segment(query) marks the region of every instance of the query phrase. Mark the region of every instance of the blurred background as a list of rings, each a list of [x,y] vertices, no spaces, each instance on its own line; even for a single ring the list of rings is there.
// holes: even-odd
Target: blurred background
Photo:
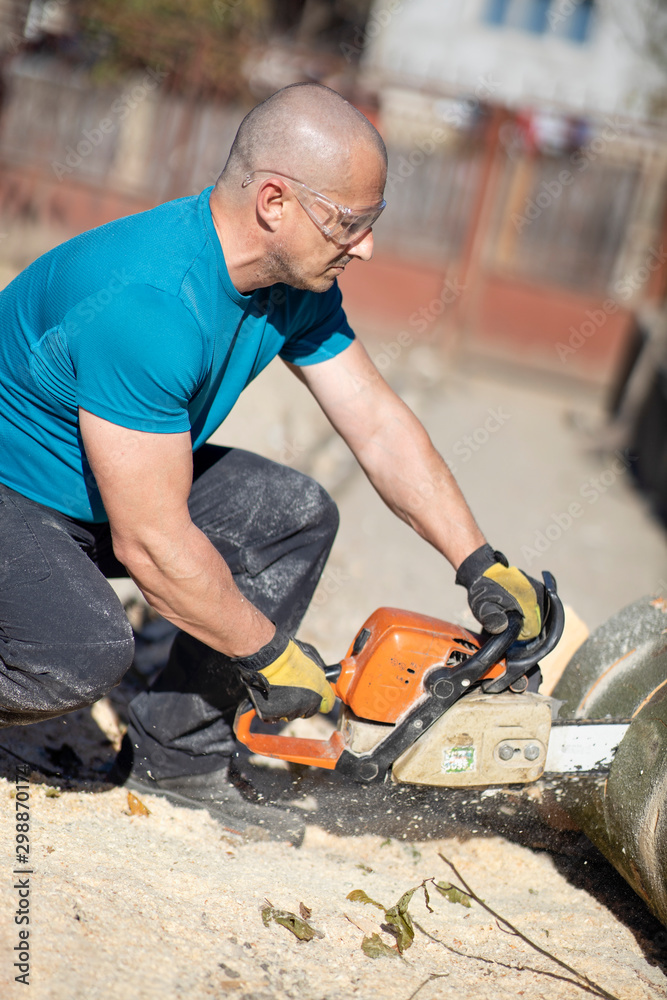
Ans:
[[[667,454],[667,0],[303,0],[0,0],[0,285],[53,245],[82,230],[205,188],[219,174],[240,118],[256,103],[292,81],[319,81],[341,92],[378,126],[389,148],[388,207],[376,228],[376,254],[371,264],[350,266],[340,282],[349,316],[385,375],[415,407],[458,474],[493,541],[536,573],[543,554],[594,625],[642,593],[666,589]],[[406,603],[406,585],[418,610],[442,613],[443,575],[421,548],[404,552],[366,494],[357,494],[348,460],[305,404],[289,401],[280,370],[231,417],[220,440],[244,444],[315,473],[353,513],[310,619],[313,635],[326,643],[338,626],[321,616],[330,595],[345,593],[354,621],[378,603]],[[463,614],[460,594],[447,611]]]

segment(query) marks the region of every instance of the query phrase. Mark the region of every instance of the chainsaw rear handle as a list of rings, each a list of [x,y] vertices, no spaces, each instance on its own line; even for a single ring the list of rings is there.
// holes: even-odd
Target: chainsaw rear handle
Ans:
[[[339,758],[345,747],[343,735],[339,730],[334,730],[328,741],[307,738],[284,736],[278,734],[255,733],[251,731],[251,725],[256,716],[256,712],[250,701],[245,699],[238,707],[234,722],[234,734],[253,753],[262,756],[277,758],[327,769],[334,769]]]

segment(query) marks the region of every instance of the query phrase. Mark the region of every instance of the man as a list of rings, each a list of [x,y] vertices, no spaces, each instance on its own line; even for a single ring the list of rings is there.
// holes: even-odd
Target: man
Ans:
[[[314,650],[293,640],[336,534],[337,510],[322,488],[299,473],[245,452],[205,444],[247,384],[278,354],[314,395],[386,503],[450,561],[468,591],[472,609],[488,631],[503,631],[508,607],[523,610],[525,638],[540,632],[539,599],[532,582],[488,546],[451,475],[418,420],[384,382],[346,322],[335,278],[350,261],[371,259],[373,224],[382,210],[387,157],[382,139],[365,117],[336,93],[318,85],[294,85],[256,106],[241,126],[215,188],[85,233],[46,254],[20,274],[0,296],[0,440],[0,726],[31,723],[87,706],[117,684],[133,660],[133,632],[106,577],[130,573],[153,608],[180,628],[167,666],[152,688],[130,703],[128,733],[115,770],[116,780],[191,804],[204,805],[228,826],[242,831],[264,825],[271,836],[298,840],[301,826],[284,812],[250,802],[229,779],[234,706],[248,692],[264,720],[305,716],[332,708],[333,696]]]

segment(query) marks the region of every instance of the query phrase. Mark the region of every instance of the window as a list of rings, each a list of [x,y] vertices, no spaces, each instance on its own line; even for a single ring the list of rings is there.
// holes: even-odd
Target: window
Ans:
[[[486,11],[484,18],[487,23],[494,25],[501,25],[505,24],[508,9],[510,5],[510,0],[488,0]]]
[[[591,31],[594,0],[487,0],[485,11],[483,16],[486,23],[494,26],[511,28],[535,34],[553,35],[577,43],[587,42]]]
[[[588,40],[592,24],[593,0],[552,0],[549,14],[551,31],[555,34],[574,42],[583,43]]]

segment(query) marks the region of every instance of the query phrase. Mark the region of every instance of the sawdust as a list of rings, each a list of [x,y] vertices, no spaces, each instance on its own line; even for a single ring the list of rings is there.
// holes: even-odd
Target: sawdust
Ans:
[[[526,997],[565,1000],[586,995],[558,977],[560,970],[499,929],[479,907],[468,909],[432,897],[429,914],[419,893],[412,899],[411,914],[441,945],[417,933],[413,947],[401,958],[369,958],[360,950],[363,938],[377,933],[389,945],[393,939],[381,929],[382,912],[345,899],[350,890],[362,889],[388,907],[427,876],[448,880],[451,875],[437,856],[439,850],[453,860],[480,896],[536,941],[624,1000],[645,1000],[665,995],[666,978],[655,964],[655,942],[634,933],[591,893],[575,886],[550,854],[467,829],[452,837],[443,816],[443,836],[421,841],[402,839],[400,808],[361,809],[365,827],[357,836],[343,836],[310,824],[302,848],[267,842],[242,843],[204,812],[178,808],[154,796],[144,797],[149,816],[130,809],[123,789],[57,792],[43,781],[31,784],[31,996],[40,1000],[142,1000],[233,996],[253,1000],[408,997],[432,975],[418,995],[422,1000],[451,996],[466,1000]],[[12,875],[14,783],[0,779],[0,822],[5,870],[0,891],[0,995],[10,997],[20,988],[13,980],[13,947],[18,944]],[[264,772],[267,787],[276,782],[299,788],[299,801],[306,817],[323,818],[316,808],[329,795],[327,811],[350,809],[351,791],[331,789],[325,777],[309,776],[304,786],[285,772]],[[299,914],[301,903],[311,911],[308,922],[325,936],[301,943],[279,924],[263,925],[261,909],[266,903]],[[394,837],[385,837],[382,813],[394,813]],[[574,866],[591,863],[583,857]]]
[[[309,773],[296,782],[288,772],[262,769],[262,788],[299,806],[310,823],[301,849],[270,843],[241,844],[204,812],[185,810],[147,795],[148,816],[131,814],[125,792],[91,784],[57,793],[57,777],[31,785],[31,997],[35,1000],[164,1000],[235,997],[241,1000],[409,999],[423,982],[417,1000],[453,997],[457,1000],[574,1000],[587,995],[571,984],[535,972],[559,970],[498,929],[487,914],[432,898],[433,915],[416,893],[410,911],[445,947],[418,934],[404,958],[368,958],[360,948],[365,935],[393,943],[380,926],[381,911],[345,899],[351,889],[362,889],[388,907],[427,876],[449,879],[437,851],[451,858],[481,897],[529,936],[624,1000],[652,1000],[666,996],[666,933],[622,879],[574,833],[533,830],[525,824],[515,795],[407,791],[383,799]],[[338,542],[301,633],[333,663],[373,609],[386,603],[465,622],[465,601],[440,558],[380,506],[358,471],[352,478],[347,454],[321,448],[322,418],[280,365],[250,389],[220,433],[220,444],[238,444],[304,467],[334,491],[343,515]],[[445,456],[485,418],[489,404],[506,406],[513,417],[502,435],[460,468],[461,481],[490,537],[516,559],[556,509],[564,509],[596,467],[563,418],[564,404],[527,387],[453,378],[444,391],[439,382],[416,401]],[[544,566],[556,572],[563,594],[593,627],[664,576],[664,542],[626,486],[619,482],[549,551]],[[27,757],[46,774],[50,766],[68,773],[83,760],[85,781],[110,761],[120,733],[104,707],[94,720],[88,712],[2,735],[0,744]],[[12,966],[18,928],[14,923],[14,758],[0,756],[0,997],[22,996]],[[277,908],[299,913],[301,902],[313,912],[308,919],[325,937],[301,943],[277,923],[264,927],[260,909],[268,900]],[[501,502],[492,484],[508,484],[507,468],[518,460],[533,472]],[[399,360],[402,374],[411,370],[408,351]]]

